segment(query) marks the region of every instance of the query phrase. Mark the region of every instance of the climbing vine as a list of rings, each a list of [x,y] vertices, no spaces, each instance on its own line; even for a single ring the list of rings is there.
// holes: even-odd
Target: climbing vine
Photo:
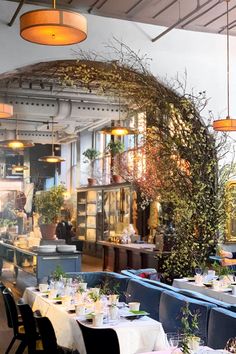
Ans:
[[[218,157],[215,139],[208,126],[203,123],[200,111],[206,105],[205,92],[201,93],[196,97],[192,95],[187,95],[183,89],[181,94],[178,86],[178,93],[176,87],[161,83],[158,79],[151,74],[145,61],[121,42],[119,50],[114,49],[114,58],[108,61],[97,61],[99,57],[91,55],[86,58],[84,54],[74,65],[67,65],[62,69],[63,79],[63,84],[95,91],[100,94],[117,95],[135,112],[146,112],[147,128],[140,145],[132,151],[135,163],[131,167],[127,162],[127,153],[123,153],[120,170],[124,179],[133,183],[140,192],[143,198],[143,205],[158,197],[161,202],[171,204],[174,224],[173,243],[172,251],[169,257],[165,260],[164,267],[167,276],[183,276],[191,273],[197,262],[206,262],[209,255],[214,249],[217,242],[219,222],[223,220],[222,213],[219,208],[217,173]],[[140,163],[145,155],[145,165],[140,174]]]

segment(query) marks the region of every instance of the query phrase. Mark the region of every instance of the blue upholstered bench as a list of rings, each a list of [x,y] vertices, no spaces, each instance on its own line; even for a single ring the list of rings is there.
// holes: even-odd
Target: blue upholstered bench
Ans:
[[[127,302],[131,302],[136,301],[140,302],[140,309],[148,312],[152,318],[158,321],[159,321],[159,307],[161,295],[164,290],[164,289],[151,285],[147,283],[143,283],[142,281],[134,279],[130,279],[127,289]]]
[[[231,312],[231,311],[220,308],[215,308],[210,311],[208,330],[208,338],[207,345],[214,349],[220,349],[224,348],[229,338],[236,337],[236,313]]]
[[[159,318],[160,322],[162,323],[163,327],[166,332],[181,332],[182,328],[181,321],[182,313],[182,309],[188,302],[191,312],[199,314],[199,336],[203,339],[205,343],[207,342],[208,322],[210,312],[216,305],[209,303],[190,298],[181,294],[170,291],[163,291],[160,301]]]
[[[224,309],[232,310],[232,305],[228,303],[224,302],[208,296],[191,290],[179,289],[179,293],[189,297],[192,298],[202,301],[210,303],[217,305],[217,307],[226,308]]]
[[[120,274],[113,272],[107,272],[101,271],[99,272],[89,272],[67,273],[67,275],[74,277],[79,277],[83,279],[83,281],[87,283],[89,288],[90,287],[94,287],[103,285],[106,283],[110,289],[116,288],[117,290],[120,294],[120,301],[124,301],[126,300],[125,295],[129,280],[131,280],[129,278]]]

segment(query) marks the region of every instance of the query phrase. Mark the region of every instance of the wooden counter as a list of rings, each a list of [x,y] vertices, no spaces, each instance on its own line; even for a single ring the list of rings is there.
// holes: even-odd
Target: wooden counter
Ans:
[[[77,272],[81,271],[81,258],[82,252],[76,251],[77,252],[63,253],[56,252],[52,253],[43,253],[35,252],[30,250],[17,247],[13,245],[2,242],[0,242],[0,273],[1,275],[3,260],[4,260],[13,264],[14,266],[15,275],[17,278],[18,272],[18,268],[36,277],[38,282],[43,278],[48,276],[55,270],[58,265],[61,267],[64,272]]]
[[[103,271],[112,271],[119,272],[124,269],[154,268],[158,270],[160,266],[159,259],[161,259],[165,256],[169,254],[169,252],[164,252],[154,251],[156,245],[147,243],[141,244],[119,244],[111,242],[105,241],[98,241],[97,243],[103,246]]]

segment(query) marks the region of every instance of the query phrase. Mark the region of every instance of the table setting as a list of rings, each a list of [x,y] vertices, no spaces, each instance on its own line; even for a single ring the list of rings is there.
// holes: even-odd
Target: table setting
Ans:
[[[218,275],[215,270],[209,270],[205,272],[200,268],[195,268],[195,276],[191,277],[186,277],[178,279],[174,279],[173,286],[181,289],[192,290],[214,298],[221,301],[224,301],[230,304],[236,304],[236,280],[233,274],[222,275]]]
[[[87,354],[78,322],[90,327],[97,329],[102,328],[111,328],[115,330],[119,341],[120,351],[121,354],[133,354],[146,351],[161,350],[166,349],[166,337],[161,323],[149,317],[149,314],[140,307],[140,303],[134,301],[127,303],[119,301],[119,294],[115,293],[104,294],[103,289],[98,287],[92,288],[88,288],[86,283],[80,282],[76,282],[67,279],[66,281],[52,282],[50,285],[46,284],[41,284],[36,288],[26,288],[25,292],[23,296],[24,300],[32,306],[33,311],[40,310],[42,315],[48,317],[53,324],[59,345],[73,349],[77,349],[81,354]]]

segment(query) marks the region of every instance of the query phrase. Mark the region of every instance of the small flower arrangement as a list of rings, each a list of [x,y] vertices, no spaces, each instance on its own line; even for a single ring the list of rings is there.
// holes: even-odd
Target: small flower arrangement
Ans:
[[[190,308],[189,307],[189,303],[185,303],[187,304],[182,308],[182,316],[181,320],[182,328],[183,339],[181,345],[181,349],[184,354],[190,354],[191,352],[191,348],[194,344],[196,341],[199,345],[200,339],[197,335],[197,334],[199,330],[199,313],[195,312],[195,313],[191,312]]]

